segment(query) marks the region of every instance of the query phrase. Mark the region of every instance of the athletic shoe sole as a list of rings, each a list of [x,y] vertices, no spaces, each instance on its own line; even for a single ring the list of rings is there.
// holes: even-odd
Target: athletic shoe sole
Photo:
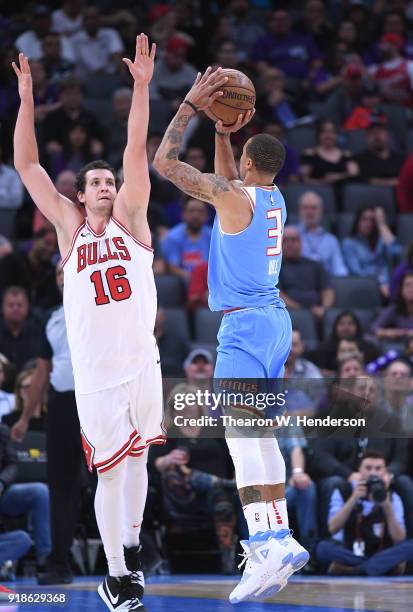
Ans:
[[[115,607],[114,609],[110,601],[107,597],[103,587],[103,583],[98,586],[98,593],[103,601],[112,612],[115,612]]]
[[[252,598],[258,601],[269,598],[271,596],[281,591],[287,584],[288,580],[292,574],[299,570],[306,565],[310,557],[309,553],[304,550],[294,557],[293,553],[289,553],[283,560],[283,565],[275,577],[270,578],[264,586],[253,594]],[[278,581],[274,585],[274,578]]]
[[[250,580],[248,593],[244,594],[236,594],[235,596],[231,592],[229,599],[230,603],[234,604],[241,603],[242,601],[254,599],[255,595],[262,592],[267,589],[270,584],[274,587],[274,578],[275,576],[279,577],[280,584],[277,585],[280,591],[287,582],[282,576],[281,578],[281,573],[288,567],[293,557],[293,553],[288,553],[281,562],[281,568],[278,564],[271,570],[270,568],[266,571],[269,576],[262,585],[258,584],[255,588]],[[283,586],[282,583],[285,580],[285,584]]]

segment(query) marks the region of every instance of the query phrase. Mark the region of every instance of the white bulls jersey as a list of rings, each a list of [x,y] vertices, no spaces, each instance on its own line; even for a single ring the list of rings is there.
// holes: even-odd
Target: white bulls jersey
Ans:
[[[155,283],[152,268],[154,250],[135,239],[123,225],[111,217],[103,233],[98,235],[91,228],[86,220],[76,231],[68,254],[64,261],[64,306],[68,337],[73,366],[76,392],[85,394],[116,386],[136,378],[140,371],[155,354],[154,327],[157,303]]]

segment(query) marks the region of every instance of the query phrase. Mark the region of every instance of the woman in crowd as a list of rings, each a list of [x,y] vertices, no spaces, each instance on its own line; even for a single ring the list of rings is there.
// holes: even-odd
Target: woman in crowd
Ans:
[[[382,311],[372,326],[372,330],[380,341],[403,341],[409,336],[413,335],[413,271],[408,269],[402,278],[399,290],[395,304],[392,304]]]
[[[33,369],[27,369],[20,372],[16,379],[15,390],[15,406],[13,412],[10,413],[3,416],[1,420],[11,428],[19,419],[22,413],[25,403],[28,399],[28,391],[32,383]],[[29,424],[29,431],[45,431],[46,416],[45,411],[45,403],[41,404],[39,403],[33,414]]]
[[[392,258],[400,256],[401,246],[387,224],[384,210],[380,207],[366,206],[358,211],[355,219],[350,237],[343,240],[343,253],[346,265],[352,275],[364,277],[372,276],[378,279],[382,295],[387,298],[389,294],[390,267]]]
[[[331,333],[328,339],[322,343],[312,357],[319,367],[329,374],[333,374],[337,369],[338,366],[337,353],[340,342],[344,340],[357,342],[358,349],[362,354],[366,363],[372,361],[378,357],[380,353],[377,347],[371,342],[364,340],[362,329],[360,322],[356,315],[350,311],[344,311],[338,314],[333,324]]]
[[[301,170],[305,183],[310,184],[329,184],[333,185],[338,184],[350,178],[355,177],[358,173],[358,164],[352,159],[352,154],[339,148],[337,144],[337,130],[335,124],[330,120],[324,120],[317,126],[317,144],[315,148],[305,150],[301,160]]]

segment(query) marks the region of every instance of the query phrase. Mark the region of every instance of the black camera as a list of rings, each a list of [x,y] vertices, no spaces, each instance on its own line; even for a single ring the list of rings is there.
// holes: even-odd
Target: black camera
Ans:
[[[370,475],[366,482],[367,496],[371,496],[372,500],[377,503],[380,503],[386,500],[387,492],[386,486],[383,480],[379,477],[375,475]]]

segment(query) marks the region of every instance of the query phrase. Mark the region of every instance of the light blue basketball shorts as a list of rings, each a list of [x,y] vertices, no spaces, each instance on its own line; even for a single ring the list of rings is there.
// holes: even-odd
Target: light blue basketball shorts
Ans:
[[[214,379],[255,379],[260,378],[273,379],[282,378],[284,374],[284,365],[290,352],[292,340],[292,328],[290,316],[286,309],[271,305],[263,307],[235,310],[224,315],[221,324],[218,334],[219,345],[217,351],[217,358],[214,375]]]

